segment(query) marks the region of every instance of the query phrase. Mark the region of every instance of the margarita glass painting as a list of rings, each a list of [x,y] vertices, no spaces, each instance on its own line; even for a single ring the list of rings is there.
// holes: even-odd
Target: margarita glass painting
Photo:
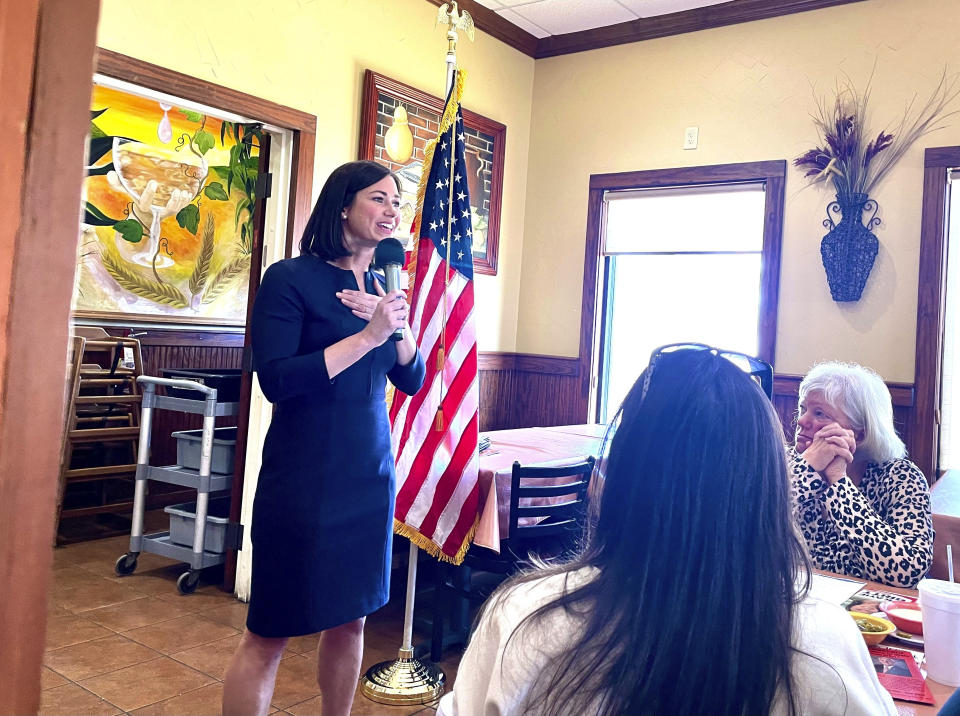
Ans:
[[[239,123],[216,116],[215,111],[179,106],[175,100],[161,100],[98,84],[93,91],[90,130],[73,311],[80,318],[240,325],[245,319],[253,236],[253,219],[262,127],[257,123]]]

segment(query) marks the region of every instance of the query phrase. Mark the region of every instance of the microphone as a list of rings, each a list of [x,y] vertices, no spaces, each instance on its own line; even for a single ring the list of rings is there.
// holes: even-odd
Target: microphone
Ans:
[[[400,290],[400,272],[405,261],[405,255],[403,244],[397,239],[392,237],[381,240],[376,246],[374,256],[374,263],[376,267],[384,272],[387,292]],[[403,329],[398,329],[389,337],[394,341],[401,341],[403,337]]]

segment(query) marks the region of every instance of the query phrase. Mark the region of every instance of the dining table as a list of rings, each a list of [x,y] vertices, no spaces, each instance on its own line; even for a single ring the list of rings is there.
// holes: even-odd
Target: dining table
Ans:
[[[489,438],[491,444],[479,454],[479,520],[473,543],[500,553],[500,542],[508,536],[512,467],[515,460],[524,466],[559,467],[581,462],[591,456],[598,458],[607,426],[599,424],[586,424],[512,429],[487,432],[481,436]]]
[[[957,688],[926,678],[926,684],[935,702],[931,705],[894,699],[894,703],[899,716],[935,716]],[[827,578],[826,582],[831,582],[843,588],[842,582],[863,585],[856,588],[856,593],[849,589],[848,594],[855,595],[861,591],[870,590],[900,594],[915,600],[919,593],[914,589],[895,587],[876,582],[853,578],[818,570],[817,574]],[[886,639],[880,645],[922,653],[922,648],[891,639]],[[830,598],[816,590],[823,588],[823,583],[818,584],[815,579],[813,586],[814,598]],[[926,677],[925,664],[921,662],[920,671]],[[831,588],[828,583],[827,588]]]

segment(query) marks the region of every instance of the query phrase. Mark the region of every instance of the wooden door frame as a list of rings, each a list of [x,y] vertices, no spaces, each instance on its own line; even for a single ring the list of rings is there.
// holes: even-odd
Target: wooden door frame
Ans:
[[[918,285],[917,321],[915,351],[915,376],[914,380],[916,400],[908,450],[911,457],[932,484],[938,477],[938,459],[940,396],[940,381],[945,301],[948,168],[960,166],[960,146],[926,148],[924,156],[924,167]]]
[[[290,131],[293,135],[293,141],[287,226],[284,255],[290,257],[294,239],[302,234],[310,213],[316,133],[316,116],[235,90],[217,85],[115,52],[101,48],[97,54],[97,70],[99,74],[235,114],[239,114]],[[231,490],[231,521],[239,523],[244,481],[244,472],[252,381],[249,372],[249,366],[245,365],[240,400],[234,477]],[[248,315],[262,271],[261,260],[251,261],[250,290],[248,294]],[[235,585],[236,551],[228,553],[224,588],[232,591]],[[249,320],[243,344],[249,346]],[[259,245],[255,256],[261,256]]]
[[[0,206],[0,417],[0,582],[4,586],[0,605],[0,631],[6,648],[0,649],[0,713],[36,714],[40,699],[40,673],[44,646],[54,530],[54,515],[63,425],[69,313],[76,258],[75,238],[78,225],[94,53],[100,0],[0,0],[0,92],[4,98],[0,116],[6,144],[2,185],[4,200]]]
[[[294,238],[301,235],[308,219],[311,208],[313,171],[316,135],[316,116],[251,95],[212,83],[103,48],[97,48],[96,73],[225,111],[243,115],[291,131],[294,136],[285,256],[290,256]]]

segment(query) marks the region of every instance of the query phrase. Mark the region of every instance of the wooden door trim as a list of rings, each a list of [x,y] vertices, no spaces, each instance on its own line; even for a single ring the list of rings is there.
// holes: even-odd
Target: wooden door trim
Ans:
[[[5,586],[0,606],[0,629],[6,648],[0,649],[0,713],[37,713],[40,700],[40,673],[45,640],[48,592],[51,575],[54,512],[64,417],[69,308],[75,269],[75,242],[57,239],[77,234],[96,32],[100,6],[99,0],[1,0],[0,5],[0,90],[4,96],[3,120],[17,119],[17,128],[6,135],[4,181],[17,185],[5,202],[0,237],[0,269],[10,282],[0,279],[0,342],[4,342],[4,366],[0,371],[0,515],[0,582]]]
[[[915,344],[915,372],[916,404],[908,449],[911,457],[932,483],[938,477],[938,417],[940,402],[940,387],[946,270],[946,221],[948,180],[947,169],[960,166],[960,146],[930,148],[925,150],[921,221],[921,236],[919,262],[916,339]]]

